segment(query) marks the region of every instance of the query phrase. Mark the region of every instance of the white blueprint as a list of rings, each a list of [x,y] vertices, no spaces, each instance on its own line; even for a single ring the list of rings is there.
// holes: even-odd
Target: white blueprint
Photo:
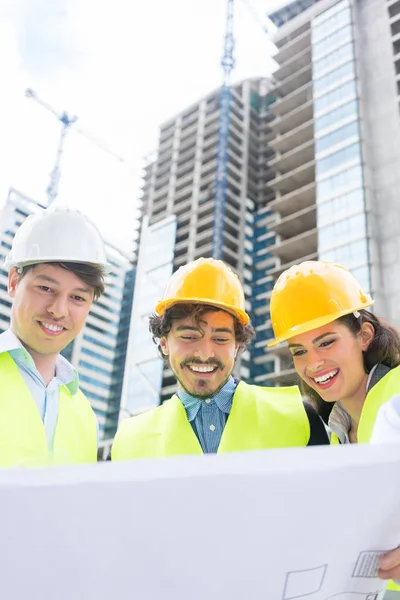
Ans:
[[[400,545],[400,445],[350,445],[253,452],[216,456],[198,456],[41,469],[0,470],[0,597],[9,600],[271,600],[377,600],[384,585],[375,575],[378,554]]]

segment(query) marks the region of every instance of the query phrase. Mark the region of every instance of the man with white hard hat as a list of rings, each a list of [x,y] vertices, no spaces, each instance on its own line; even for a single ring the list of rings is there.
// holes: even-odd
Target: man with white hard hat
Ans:
[[[74,367],[59,353],[80,333],[92,304],[104,292],[104,275],[109,271],[103,239],[96,226],[84,215],[78,211],[65,208],[51,208],[29,216],[18,229],[4,266],[9,270],[8,293],[13,300],[10,329],[0,335],[0,467],[93,462],[97,460],[97,424],[95,415],[88,401],[78,387],[78,376]]]

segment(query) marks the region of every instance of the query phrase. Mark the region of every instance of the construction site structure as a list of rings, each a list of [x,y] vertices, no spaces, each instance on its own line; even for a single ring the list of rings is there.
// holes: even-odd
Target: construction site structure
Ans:
[[[270,259],[265,249],[270,234],[264,229],[271,193],[267,183],[274,176],[266,163],[272,152],[267,143],[271,135],[269,103],[275,98],[269,93],[271,86],[269,79],[254,79],[243,81],[231,87],[227,170],[221,258],[238,274],[244,285],[249,311],[255,309],[253,323],[259,330],[256,352],[260,355],[258,361],[250,360],[250,353],[245,353],[237,365],[237,374],[246,379],[255,378],[274,367],[265,363],[268,359],[261,342],[268,334],[262,308],[266,305],[265,295],[272,289],[272,278],[266,277],[266,268]],[[170,216],[176,217],[176,234],[173,252],[173,270],[195,258],[212,256],[214,248],[215,195],[221,94],[224,90],[220,88],[212,92],[163,124],[160,129],[159,142],[156,157],[145,167],[142,197],[142,214],[148,216],[150,227]],[[165,369],[160,394],[161,400],[167,399],[176,388],[176,381],[171,370]]]

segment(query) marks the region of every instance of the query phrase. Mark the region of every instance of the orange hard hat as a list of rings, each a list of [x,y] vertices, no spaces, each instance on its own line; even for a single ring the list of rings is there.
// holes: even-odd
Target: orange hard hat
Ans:
[[[340,317],[371,306],[373,301],[369,294],[365,293],[351,273],[346,269],[337,264],[320,261],[305,261],[288,269],[281,274],[274,287],[271,298],[270,307],[271,320],[275,338],[268,346],[272,346],[299,334],[307,332],[332,322]]]
[[[167,309],[178,303],[197,303],[213,305],[234,315],[244,325],[249,324],[250,317],[245,311],[245,300],[243,288],[237,275],[222,261],[211,258],[200,258],[179,268],[172,276],[164,292],[163,297],[158,303],[155,310],[158,315],[162,316]]]

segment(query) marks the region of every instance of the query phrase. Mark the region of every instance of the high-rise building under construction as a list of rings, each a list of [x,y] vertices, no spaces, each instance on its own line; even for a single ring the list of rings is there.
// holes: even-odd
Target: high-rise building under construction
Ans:
[[[251,79],[233,86],[230,107],[227,177],[222,259],[238,274],[244,285],[249,310],[253,310],[253,322],[259,330],[257,345],[253,352],[261,354],[257,361],[250,361],[249,353],[243,354],[237,369],[239,375],[247,379],[255,378],[274,367],[264,365],[268,360],[262,339],[266,337],[264,312],[266,303],[263,297],[271,289],[272,279],[266,275],[266,268],[271,260],[266,250],[271,235],[265,226],[271,194],[268,184],[273,175],[266,163],[272,152],[268,143],[272,133],[269,126],[271,115],[267,105],[274,100],[269,93],[271,82],[265,79]],[[212,255],[215,185],[220,109],[220,90],[216,90],[161,126],[157,156],[148,165],[145,171],[142,204],[143,215],[148,216],[150,228],[173,214],[176,220],[176,232],[173,249],[173,270],[191,260]],[[177,386],[172,371],[165,369],[162,381],[161,400],[168,398]]]
[[[335,261],[349,268],[361,283],[375,297],[375,311],[400,327],[400,311],[397,298],[400,285],[400,216],[398,194],[400,184],[400,0],[298,0],[294,1],[276,0],[269,15],[277,27],[275,35],[277,70],[270,79],[252,79],[233,86],[230,112],[226,199],[222,257],[242,279],[257,338],[238,365],[237,375],[260,385],[279,385],[296,381],[291,358],[285,344],[268,349],[266,345],[272,334],[269,311],[269,300],[275,280],[289,266],[308,259]],[[220,109],[220,89],[186,109],[161,126],[157,154],[145,169],[142,212],[147,217],[155,249],[166,218],[175,220],[166,224],[170,239],[166,253],[169,263],[163,266],[163,276],[187,262],[212,253],[214,208]],[[165,368],[156,387],[151,389],[152,400],[147,408],[167,399],[175,389],[176,381],[170,369]],[[141,299],[142,335],[150,338],[144,324],[155,303]],[[154,371],[147,362],[138,368],[146,389],[154,380]],[[136,412],[135,399],[127,402],[129,415]],[[151,268],[146,271],[147,281],[162,280],[151,276]]]

